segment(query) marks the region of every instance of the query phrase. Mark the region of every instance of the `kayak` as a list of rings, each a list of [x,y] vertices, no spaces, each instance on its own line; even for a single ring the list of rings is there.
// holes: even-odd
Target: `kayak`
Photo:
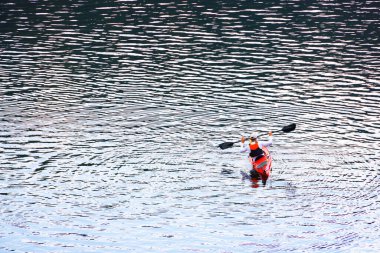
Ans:
[[[270,155],[269,150],[265,147],[262,148],[262,149],[264,153],[263,155],[258,157],[254,160],[250,157],[249,156],[249,161],[252,166],[249,177],[251,180],[257,182],[260,178],[264,186],[265,185],[271,173],[272,160],[272,156]],[[242,173],[243,177],[246,178],[246,176]]]

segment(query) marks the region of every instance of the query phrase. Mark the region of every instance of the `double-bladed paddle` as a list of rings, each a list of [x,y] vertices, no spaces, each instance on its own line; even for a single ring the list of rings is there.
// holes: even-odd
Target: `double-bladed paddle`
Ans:
[[[294,123],[291,124],[287,126],[284,126],[281,130],[275,131],[272,132],[281,132],[281,131],[285,133],[291,132],[291,131],[295,130],[296,126],[296,124]],[[241,141],[237,141],[235,142],[225,142],[218,145],[222,150],[229,148],[230,148],[235,144]],[[261,134],[263,135],[259,135],[258,137],[265,135],[266,134]]]

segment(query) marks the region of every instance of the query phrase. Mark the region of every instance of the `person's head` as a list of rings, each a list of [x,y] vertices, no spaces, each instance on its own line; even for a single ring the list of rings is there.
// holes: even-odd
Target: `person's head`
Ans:
[[[256,132],[252,132],[250,136],[250,140],[252,141],[256,141],[258,137],[258,133]]]

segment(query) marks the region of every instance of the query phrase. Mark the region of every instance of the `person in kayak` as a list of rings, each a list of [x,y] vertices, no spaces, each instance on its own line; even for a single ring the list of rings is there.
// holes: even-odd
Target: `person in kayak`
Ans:
[[[273,141],[272,133],[270,130],[269,135],[269,140],[265,142],[263,141],[258,141],[258,134],[257,132],[253,132],[250,136],[248,145],[245,145],[245,138],[246,137],[242,136],[241,141],[241,153],[249,151],[249,160],[253,167],[250,171],[250,175],[252,179],[256,179],[260,178],[260,176],[257,170],[259,170],[266,166],[268,162],[263,150],[261,149],[264,147],[268,147],[272,145]],[[261,174],[262,182],[263,180],[263,185],[265,185],[268,175],[264,173],[265,174]]]
[[[257,132],[253,132],[250,136],[248,145],[245,145],[245,138],[243,135],[241,138],[241,151],[239,152],[243,153],[248,151],[251,153],[249,154],[253,161],[255,161],[258,157],[263,155],[264,153],[262,149],[262,147],[268,147],[272,145],[273,141],[273,135],[271,131],[270,131],[268,135],[269,135],[269,140],[265,142],[266,141],[258,141],[258,134]]]

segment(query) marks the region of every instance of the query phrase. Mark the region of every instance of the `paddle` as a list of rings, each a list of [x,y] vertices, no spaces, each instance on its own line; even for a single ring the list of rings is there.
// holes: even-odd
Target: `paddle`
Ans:
[[[282,129],[277,131],[272,131],[275,132],[281,132],[281,131],[285,133],[291,132],[291,131],[295,130],[296,126],[296,124],[294,123],[291,124],[287,126],[284,126]],[[237,141],[235,142],[225,142],[218,145],[222,150],[229,148],[231,148],[235,143],[239,143],[241,141]],[[259,135],[258,137],[263,136],[266,134],[261,134],[263,135]]]

